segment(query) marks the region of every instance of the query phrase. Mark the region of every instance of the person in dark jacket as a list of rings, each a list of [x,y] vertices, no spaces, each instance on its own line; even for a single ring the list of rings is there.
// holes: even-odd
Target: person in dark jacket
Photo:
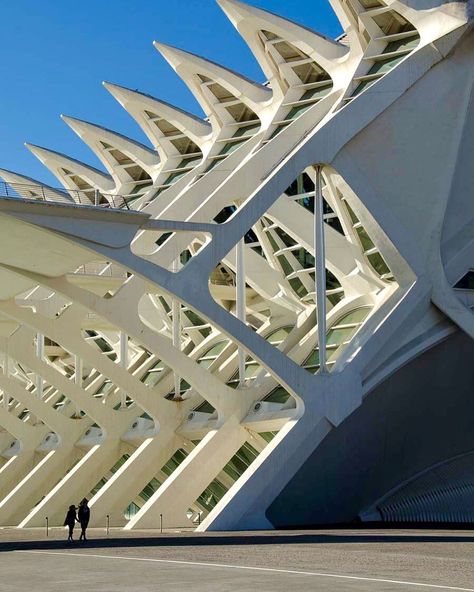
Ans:
[[[64,526],[68,526],[69,530],[68,542],[69,541],[73,541],[73,532],[75,524],[77,520],[76,512],[76,508],[74,505],[70,505],[64,522]]]
[[[86,535],[86,531],[90,518],[90,509],[88,506],[88,500],[84,498],[79,504],[78,515],[78,520],[81,526],[81,531],[80,540],[87,541]]]

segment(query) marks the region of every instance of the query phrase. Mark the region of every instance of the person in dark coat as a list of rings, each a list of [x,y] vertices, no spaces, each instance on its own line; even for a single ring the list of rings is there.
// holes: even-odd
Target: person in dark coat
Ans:
[[[79,504],[78,515],[78,520],[81,526],[81,531],[80,540],[87,541],[86,535],[86,531],[90,518],[90,509],[88,506],[88,500],[84,498]]]
[[[68,542],[69,541],[73,541],[73,532],[75,524],[77,520],[76,512],[76,508],[74,505],[70,505],[64,522],[64,526],[68,526],[69,530]]]

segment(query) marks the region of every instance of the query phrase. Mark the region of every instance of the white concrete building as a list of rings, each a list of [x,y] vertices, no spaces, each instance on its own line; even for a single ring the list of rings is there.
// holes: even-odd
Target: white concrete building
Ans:
[[[200,530],[252,529],[371,521],[474,521],[474,313],[474,129],[473,80],[474,37],[467,3],[435,0],[330,0],[346,33],[338,40],[330,40],[300,25],[235,0],[217,1],[256,57],[269,83],[262,86],[212,61],[160,43],[154,45],[196,97],[206,116],[204,120],[148,95],[104,82],[104,86],[135,120],[151,141],[147,147],[98,125],[62,117],[102,161],[102,171],[48,149],[26,145],[58,179],[61,189],[47,187],[29,177],[4,170],[0,204],[0,524],[27,527],[62,523],[67,505],[89,497],[93,524],[141,528],[196,526]]]

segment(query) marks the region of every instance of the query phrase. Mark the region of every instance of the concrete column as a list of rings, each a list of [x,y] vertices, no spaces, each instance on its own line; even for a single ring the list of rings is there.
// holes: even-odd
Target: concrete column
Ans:
[[[180,350],[181,346],[181,302],[176,298],[172,300],[172,342],[174,347]],[[180,387],[181,377],[175,370],[174,375],[174,387],[175,399],[180,399]],[[173,263],[173,271],[177,272],[180,267],[180,259],[179,254]]]
[[[79,355],[74,355],[75,365],[75,384],[80,388],[82,388],[83,376],[83,362]],[[77,404],[75,407],[75,416],[80,417],[81,410]]]
[[[44,356],[44,335],[38,333],[36,339],[36,355],[39,360],[43,362]],[[37,386],[36,393],[38,398],[43,398],[43,390],[44,384],[42,376],[39,374],[37,374]]]
[[[120,332],[119,341],[119,363],[124,369],[128,369],[128,336],[125,332]],[[121,396],[121,407],[124,408],[126,407],[126,400],[127,394],[122,388],[120,392]]]
[[[315,263],[315,274],[316,306],[320,367],[320,372],[324,374],[327,370],[326,363],[326,275],[325,252],[324,226],[323,211],[322,182],[322,166],[316,165],[315,188],[314,235]]]
[[[43,495],[47,494],[51,487],[51,483],[67,470],[74,460],[74,451],[70,446],[65,446],[52,451],[46,454],[34,467],[8,494],[0,503],[0,523],[10,525],[16,525],[24,519],[27,514]],[[44,519],[41,523],[37,525],[40,526],[44,524]]]
[[[157,528],[159,515],[163,514],[163,523],[165,527],[184,526],[189,524],[186,513],[188,509],[244,443],[249,433],[240,424],[237,419],[233,418],[224,423],[219,429],[209,432],[190,454],[166,480],[158,490],[144,505],[141,509],[125,528],[129,530],[136,528]]]
[[[236,244],[236,281],[237,285],[236,302],[236,306],[237,318],[245,324],[246,320],[246,294],[245,290],[246,282],[244,252],[244,237]],[[243,385],[245,381],[245,360],[246,356],[245,351],[240,345],[238,349],[239,371],[239,384]]]
[[[5,347],[5,349],[3,357],[4,358],[3,363],[2,371],[3,375],[7,377],[8,379],[9,373],[9,361],[8,346],[8,342],[7,340]],[[6,410],[10,409],[9,408],[9,396],[7,392],[3,390],[3,405]]]
[[[173,432],[163,430],[153,438],[149,438],[142,442],[129,458],[97,493],[90,501],[89,505],[91,509],[91,526],[97,527],[105,524],[106,516],[110,515],[110,522],[112,526],[124,525],[126,521],[122,514],[127,506],[157,474],[159,470],[182,444],[182,439],[176,436]]]
[[[63,464],[62,471],[56,469],[55,474],[63,474],[64,476],[56,486],[51,489],[48,487],[46,496],[20,522],[19,527],[35,527],[43,525],[47,515],[51,525],[62,525],[64,509],[72,502],[78,503],[83,497],[88,496],[91,490],[116,462],[120,456],[120,440],[110,440],[94,446],[89,450],[70,471],[64,474],[74,460],[74,455],[69,455],[67,465]],[[62,452],[62,447],[54,453]]]

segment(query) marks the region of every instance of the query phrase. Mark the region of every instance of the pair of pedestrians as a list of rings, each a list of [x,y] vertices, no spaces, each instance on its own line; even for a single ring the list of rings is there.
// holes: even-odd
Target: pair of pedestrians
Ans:
[[[76,522],[79,522],[81,526],[81,531],[80,540],[87,541],[86,532],[90,518],[90,509],[88,506],[88,501],[85,497],[80,503],[76,516],[76,507],[73,505],[70,506],[65,519],[64,526],[68,526],[69,532],[68,541],[73,541],[73,532]]]

